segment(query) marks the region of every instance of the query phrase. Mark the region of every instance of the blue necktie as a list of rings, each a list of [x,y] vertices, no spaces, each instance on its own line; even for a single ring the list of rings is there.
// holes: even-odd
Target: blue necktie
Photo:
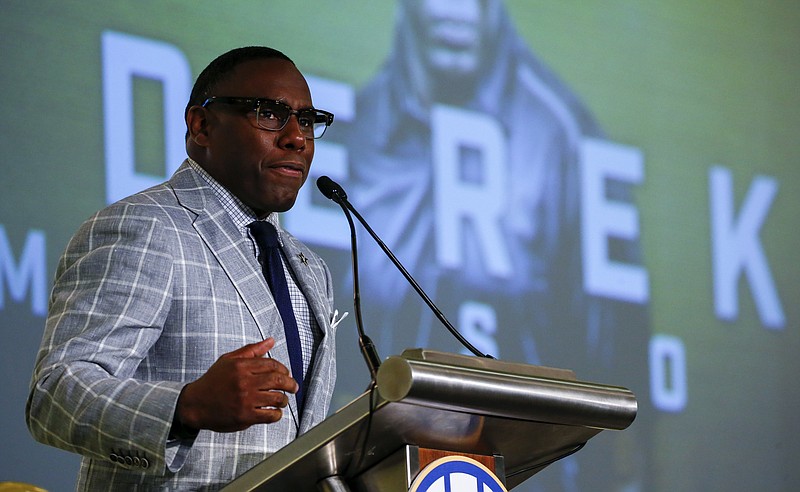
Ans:
[[[264,221],[255,221],[248,225],[261,251],[261,262],[264,276],[271,290],[283,322],[292,375],[297,382],[299,387],[296,396],[299,411],[302,412],[304,393],[302,351],[298,329],[288,290],[276,229],[271,223]]]

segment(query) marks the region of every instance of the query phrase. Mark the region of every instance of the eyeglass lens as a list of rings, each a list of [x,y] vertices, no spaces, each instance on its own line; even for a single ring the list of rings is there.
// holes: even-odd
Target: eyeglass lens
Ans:
[[[256,109],[256,121],[258,126],[267,130],[280,130],[285,126],[292,114],[296,114],[298,122],[302,132],[309,138],[320,138],[327,128],[327,120],[324,115],[319,115],[315,109],[303,109],[295,111],[289,106],[277,101],[260,100]]]

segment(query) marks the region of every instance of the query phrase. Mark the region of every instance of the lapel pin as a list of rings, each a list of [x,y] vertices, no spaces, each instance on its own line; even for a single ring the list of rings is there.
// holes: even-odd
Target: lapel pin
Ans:
[[[299,259],[303,265],[307,266],[308,264],[308,260],[304,255],[302,252],[298,254]]]

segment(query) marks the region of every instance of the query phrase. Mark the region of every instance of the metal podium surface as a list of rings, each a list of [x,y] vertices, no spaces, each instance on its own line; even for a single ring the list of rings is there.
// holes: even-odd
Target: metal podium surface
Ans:
[[[625,388],[578,381],[571,371],[428,351],[417,349],[389,358],[379,368],[376,385],[312,429],[223,488],[227,492],[271,490],[316,491],[318,482],[327,477],[338,476],[357,490],[361,474],[408,444],[454,452],[503,456],[507,487],[511,489],[553,462],[580,449],[589,439],[603,430],[621,430],[627,428],[636,417],[637,405],[634,394]]]

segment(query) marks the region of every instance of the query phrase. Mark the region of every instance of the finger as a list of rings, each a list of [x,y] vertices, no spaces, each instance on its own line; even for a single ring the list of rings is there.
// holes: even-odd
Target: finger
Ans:
[[[281,420],[283,413],[283,409],[270,406],[254,407],[250,409],[236,418],[216,426],[215,430],[219,432],[234,432],[243,430],[258,424],[270,424]]]
[[[222,355],[221,358],[259,358],[264,356],[275,344],[275,340],[271,337],[264,340],[254,343],[246,345],[236,350]]]
[[[256,408],[284,408],[288,405],[289,399],[285,392],[270,390],[268,391],[259,391],[256,403]]]
[[[259,423],[268,424],[277,422],[282,419],[283,414],[283,410],[279,408],[263,407],[265,408],[258,408],[254,410],[254,417],[256,421],[255,423]]]
[[[275,373],[283,375],[291,375],[287,366],[273,358],[264,357],[260,358],[253,358],[242,360],[238,360],[235,362],[252,375]]]
[[[259,391],[269,391],[273,390],[280,391],[284,391],[292,393],[296,393],[299,388],[298,382],[287,373],[271,371],[269,372],[255,373],[251,375],[252,380],[248,384],[250,387]]]

